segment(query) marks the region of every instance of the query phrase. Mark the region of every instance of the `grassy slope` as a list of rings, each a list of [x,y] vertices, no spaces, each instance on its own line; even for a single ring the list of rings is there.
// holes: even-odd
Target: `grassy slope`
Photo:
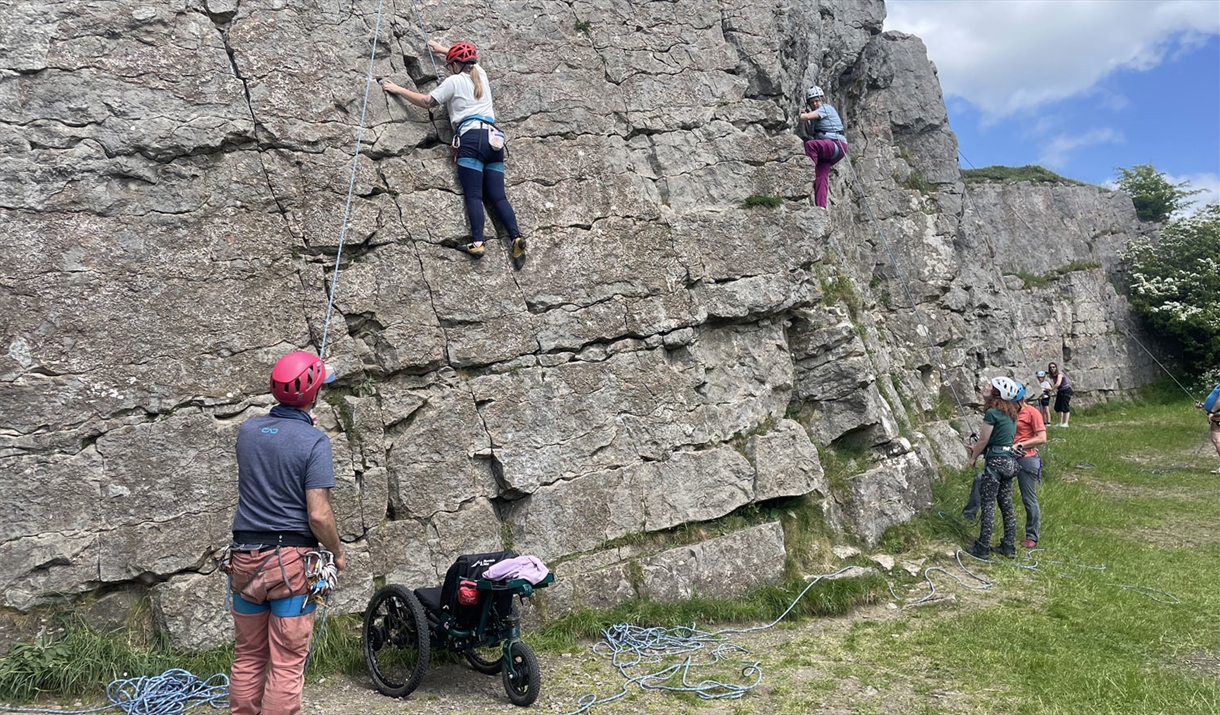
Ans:
[[[935,609],[915,610],[899,625],[863,621],[854,625],[844,643],[845,651],[893,673],[915,668],[938,674],[944,685],[981,696],[974,701],[978,712],[1057,713],[1204,713],[1220,711],[1217,659],[1220,655],[1220,598],[1215,585],[1220,556],[1220,477],[1206,473],[1218,463],[1213,449],[1200,443],[1206,438],[1199,414],[1186,401],[1161,399],[1136,406],[1109,406],[1076,416],[1069,430],[1052,429],[1046,480],[1040,494],[1043,511],[1042,561],[1067,560],[1067,565],[1047,564],[1032,574],[1002,563],[978,568],[997,581],[997,589],[963,598],[965,604],[987,604],[947,617]],[[897,535],[907,542],[954,533],[966,544],[968,530],[948,524],[932,513]],[[960,475],[937,488],[937,507],[954,514],[965,500],[970,475]],[[1161,604],[1111,583],[1146,586],[1170,592],[1182,601],[1176,605]],[[943,590],[964,593],[942,576]],[[1105,565],[1105,572],[1082,568],[1082,564]],[[1018,502],[1018,529],[1025,516]],[[942,712],[932,702],[925,712]]]

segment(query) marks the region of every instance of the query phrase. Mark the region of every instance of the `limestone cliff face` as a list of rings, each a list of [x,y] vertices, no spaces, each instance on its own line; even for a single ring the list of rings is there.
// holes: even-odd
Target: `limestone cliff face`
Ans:
[[[431,36],[476,43],[494,87],[499,121],[510,135],[509,192],[532,248],[525,270],[513,272],[498,241],[478,264],[452,248],[467,232],[445,124],[372,88],[326,353],[344,377],[318,411],[335,447],[335,509],[352,556],[339,608],[360,610],[376,577],[417,586],[435,582],[456,554],[511,545],[575,569],[601,578],[608,590],[554,589],[550,607],[644,594],[678,598],[731,572],[735,585],[779,577],[783,540],[774,523],[662,554],[601,545],[628,535],[718,518],[750,503],[812,493],[838,531],[868,544],[927,505],[936,464],[961,462],[938,364],[965,400],[979,375],[1014,366],[1022,378],[1050,358],[1062,363],[1085,399],[1104,399],[1149,379],[1148,367],[1121,333],[1133,320],[1110,284],[1117,249],[1138,229],[1129,200],[1088,187],[964,186],[935,74],[917,37],[881,32],[882,2],[761,3],[757,1],[458,3],[420,3]],[[233,440],[240,421],[267,410],[266,373],[279,354],[321,343],[378,4],[272,0],[7,2],[0,34],[0,198],[4,354],[0,356],[0,480],[6,493],[0,539],[0,604],[10,610],[152,588],[156,615],[178,645],[198,648],[223,638],[223,585],[211,557],[225,543],[236,498]],[[847,120],[853,163],[869,204],[855,195],[847,162],[835,168],[830,212],[809,205],[812,170],[793,131],[797,102],[816,80]],[[380,24],[373,75],[427,91],[436,79],[410,4],[388,3]],[[818,453],[845,438],[874,454],[845,485],[829,486]],[[938,350],[930,350],[869,215],[883,228]],[[754,194],[784,197],[781,207],[744,208]],[[1027,289],[1016,273],[1055,275],[1049,285]]]

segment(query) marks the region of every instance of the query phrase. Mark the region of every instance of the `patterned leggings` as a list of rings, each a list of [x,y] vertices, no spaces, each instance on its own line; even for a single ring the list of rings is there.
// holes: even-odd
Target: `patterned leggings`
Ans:
[[[1008,464],[996,464],[1005,460],[1015,467],[1015,461],[1010,457],[1003,457],[996,459],[988,459],[981,486],[981,507],[979,544],[989,548],[993,531],[995,507],[998,502],[1002,517],[1004,532],[1000,549],[1007,550],[1015,549],[1016,525],[1012,494],[1013,474],[1002,476],[1002,472],[1008,471]]]

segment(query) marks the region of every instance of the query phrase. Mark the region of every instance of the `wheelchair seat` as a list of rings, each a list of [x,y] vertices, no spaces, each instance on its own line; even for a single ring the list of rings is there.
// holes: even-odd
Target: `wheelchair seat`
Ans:
[[[442,587],[431,587],[427,588],[420,588],[414,589],[414,594],[424,608],[429,612],[438,615],[442,612],[441,601]]]
[[[453,618],[457,626],[463,628],[472,628],[478,623],[482,608],[482,604],[471,605],[467,606],[459,604],[457,599],[460,582],[465,579],[476,580],[482,577],[488,568],[497,562],[518,556],[516,552],[510,550],[506,551],[463,555],[458,557],[448,570],[444,581],[440,587],[414,589],[414,593],[425,609],[439,617],[446,613]],[[512,594],[496,594],[496,604],[502,616],[507,614],[511,607]]]

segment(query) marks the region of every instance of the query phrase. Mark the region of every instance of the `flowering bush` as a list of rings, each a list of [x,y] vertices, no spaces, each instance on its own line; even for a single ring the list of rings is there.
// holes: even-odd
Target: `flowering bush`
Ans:
[[[1129,297],[1134,307],[1154,331],[1174,339],[1181,344],[1188,368],[1196,374],[1220,367],[1220,204],[1210,204],[1192,217],[1169,222],[1157,243],[1144,238],[1133,240],[1123,255],[1131,274]]]

